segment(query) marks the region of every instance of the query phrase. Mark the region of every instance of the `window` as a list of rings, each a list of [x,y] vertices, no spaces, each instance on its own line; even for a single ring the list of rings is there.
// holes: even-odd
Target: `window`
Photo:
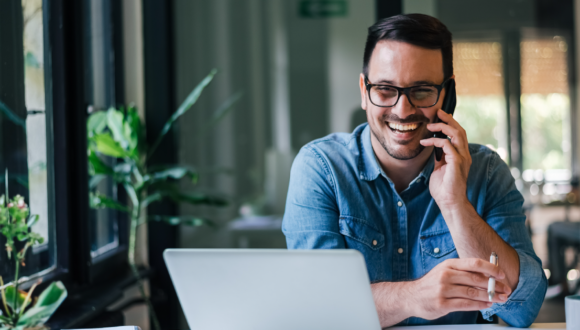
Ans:
[[[28,253],[26,264],[21,274],[32,279],[41,276],[47,282],[54,278],[64,280],[67,287],[72,287],[73,282],[78,287],[120,276],[126,270],[121,266],[126,263],[126,232],[117,213],[105,210],[100,214],[89,209],[86,132],[87,107],[104,108],[115,105],[115,93],[123,93],[118,87],[119,74],[122,70],[122,61],[115,61],[117,37],[121,35],[120,2],[108,0],[98,1],[87,0],[64,4],[64,0],[22,0],[18,1],[0,1],[0,111],[0,194],[4,194],[6,170],[10,197],[19,194],[24,196],[33,214],[40,214],[40,221],[32,229],[45,237],[45,242]],[[6,282],[12,280],[12,263],[6,262],[6,253],[0,253],[0,274]],[[106,181],[100,189],[117,198],[116,186]],[[0,247],[4,239],[0,237]]]
[[[508,160],[506,111],[504,90],[501,43],[496,41],[490,42],[479,42],[459,41],[454,43],[454,70],[456,77],[458,99],[454,117],[467,132],[468,141],[486,145],[497,152],[504,161]]]
[[[0,50],[0,150],[1,194],[7,194],[11,197],[17,194],[24,196],[32,213],[40,215],[40,221],[31,229],[44,237],[44,244],[35,247],[27,256],[26,267],[22,268],[23,275],[27,276],[37,273],[47,273],[55,264],[54,218],[49,207],[52,187],[48,184],[52,166],[48,161],[48,154],[53,146],[48,143],[47,132],[51,126],[46,117],[46,94],[50,92],[50,76],[45,69],[46,58],[45,49],[45,27],[43,2],[39,0],[22,0],[21,2],[13,1],[0,1],[0,42],[3,46]],[[0,275],[9,280],[12,276],[12,263],[7,262],[5,253],[0,253]],[[2,236],[0,244],[4,245]]]
[[[523,167],[525,181],[533,181],[534,176],[538,177],[537,181],[542,181],[544,176],[547,181],[565,181],[571,179],[571,144],[570,103],[568,79],[568,44],[563,37],[557,35],[543,38],[525,38],[521,43],[521,75],[522,93],[521,97],[522,111]]]
[[[89,105],[88,112],[101,111],[116,106],[115,57],[110,55],[115,53],[113,42],[112,1],[86,1],[86,16],[88,23],[84,25],[86,30],[85,49],[86,54],[85,67],[85,93],[86,101]],[[91,248],[91,257],[95,260],[117,249],[120,245],[119,236],[119,220],[122,215],[117,211],[109,209],[91,209],[89,217],[89,224]],[[101,181],[96,188],[98,192],[116,200],[119,198],[119,189],[112,179],[108,178]],[[110,158],[105,160],[109,166],[114,167],[115,159]]]

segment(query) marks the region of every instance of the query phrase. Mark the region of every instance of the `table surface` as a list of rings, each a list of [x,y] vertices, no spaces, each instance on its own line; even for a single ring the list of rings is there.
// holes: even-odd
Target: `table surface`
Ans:
[[[415,329],[430,330],[453,330],[457,329],[470,330],[481,330],[504,329],[508,329],[513,328],[505,325],[491,324],[476,324],[472,325],[443,325],[421,326],[414,326],[398,327],[388,328],[391,330],[407,330],[417,328]],[[534,323],[529,329],[542,329],[547,330],[566,329],[566,323]]]

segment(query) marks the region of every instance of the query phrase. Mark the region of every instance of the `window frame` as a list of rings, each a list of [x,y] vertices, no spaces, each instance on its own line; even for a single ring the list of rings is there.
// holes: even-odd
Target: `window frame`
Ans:
[[[45,76],[47,137],[47,172],[49,215],[49,239],[54,243],[53,266],[44,271],[31,275],[27,281],[22,284],[23,288],[30,287],[37,278],[42,277],[41,289],[54,281],[62,281],[69,292],[69,295],[85,291],[94,286],[124,278],[129,273],[127,251],[128,234],[127,221],[119,220],[119,247],[94,259],[91,254],[90,228],[88,218],[90,209],[88,201],[89,191],[88,161],[86,156],[87,142],[86,121],[88,116],[85,89],[85,75],[84,64],[87,59],[84,43],[84,27],[87,1],[43,0]],[[112,14],[122,8],[121,2],[111,1],[110,19],[114,19],[112,36],[122,36],[122,14]],[[115,90],[123,92],[123,73],[122,54],[121,61],[111,61],[115,71]],[[119,40],[113,40],[112,45],[123,45]]]

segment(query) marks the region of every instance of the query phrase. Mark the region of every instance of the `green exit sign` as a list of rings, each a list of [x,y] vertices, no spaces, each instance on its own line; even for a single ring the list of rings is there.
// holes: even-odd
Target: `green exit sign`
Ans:
[[[348,4],[347,0],[302,0],[299,4],[299,13],[301,17],[310,18],[324,18],[339,17],[343,17],[347,16],[348,8]]]

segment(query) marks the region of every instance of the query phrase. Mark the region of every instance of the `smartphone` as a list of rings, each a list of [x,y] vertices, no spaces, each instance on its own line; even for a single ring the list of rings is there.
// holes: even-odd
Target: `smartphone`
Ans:
[[[445,112],[449,114],[453,115],[456,105],[456,90],[455,83],[454,79],[450,79],[447,84],[445,89],[446,93],[443,101],[441,109]],[[441,161],[443,153],[443,149],[435,146],[435,156],[437,161]],[[441,132],[435,132],[433,137],[437,138],[441,138],[448,139],[447,135]],[[436,116],[434,122],[437,123],[441,122],[438,116]]]

